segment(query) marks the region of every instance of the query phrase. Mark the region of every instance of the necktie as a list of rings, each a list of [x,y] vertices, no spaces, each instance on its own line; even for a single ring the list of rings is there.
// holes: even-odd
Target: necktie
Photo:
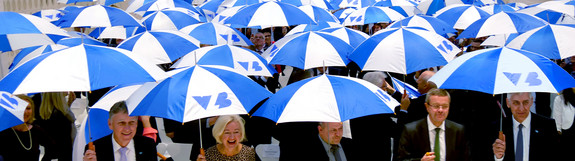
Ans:
[[[516,148],[515,161],[523,161],[523,138],[522,131],[523,125],[521,124],[519,124],[519,129],[517,135]]]
[[[435,161],[439,161],[440,159],[440,140],[439,142],[440,134],[440,130],[442,129],[438,128],[435,128],[435,142],[434,151],[436,158],[435,156]]]
[[[125,161],[129,160],[127,158],[126,151],[129,150],[125,147],[123,147],[119,149],[120,153],[120,161]]]
[[[339,145],[332,145],[332,148],[331,146],[330,150],[333,154],[336,161],[342,161],[341,156],[339,154]]]

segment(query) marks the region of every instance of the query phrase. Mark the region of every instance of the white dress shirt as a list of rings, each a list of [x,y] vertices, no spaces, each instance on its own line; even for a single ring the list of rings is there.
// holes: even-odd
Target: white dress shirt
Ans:
[[[126,151],[127,155],[127,160],[130,161],[135,161],[136,159],[135,154],[135,150],[134,143],[133,138],[128,144],[126,147],[129,149]],[[113,137],[113,134],[112,137],[112,141],[114,153],[114,160],[116,161],[120,161],[121,154],[120,153],[120,148],[122,148],[116,141]]]
[[[531,117],[531,113],[529,113],[529,114],[526,118],[522,123],[524,127],[522,128],[523,140],[523,161],[529,161],[529,153],[530,139]],[[513,141],[514,139],[513,145],[506,145],[506,148],[510,148],[513,147],[514,149],[514,153],[517,150],[515,146],[517,145],[517,136],[519,129],[519,122],[515,120],[514,115],[513,117]],[[495,156],[495,161],[501,161],[503,160],[505,156],[504,155],[501,159],[497,159]],[[517,157],[521,157],[519,156],[514,156]]]
[[[427,117],[428,130],[430,143],[430,147],[431,151],[434,151],[435,143],[435,138],[436,134],[435,128],[439,128],[441,129],[439,134],[440,150],[440,161],[445,161],[446,159],[446,153],[445,134],[445,121],[438,127],[435,126],[431,121],[429,115]]]
[[[568,129],[572,126],[575,113],[575,106],[574,108],[571,104],[565,105],[565,104],[563,96],[560,95],[555,97],[552,115],[553,119],[555,119],[557,128],[557,131],[561,131],[563,129]]]
[[[318,136],[321,141],[324,148],[324,151],[325,149],[330,161],[334,161],[336,160],[334,155],[331,151],[331,145],[324,141],[323,140],[321,137],[321,136],[318,135]],[[338,144],[339,148],[338,147],[338,152],[340,155],[340,159],[341,157],[342,161],[347,161],[346,158],[345,154],[341,145],[342,144]]]

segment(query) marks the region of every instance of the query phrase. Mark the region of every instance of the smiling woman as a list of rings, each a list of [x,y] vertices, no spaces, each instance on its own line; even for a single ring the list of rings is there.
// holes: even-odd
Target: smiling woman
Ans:
[[[211,161],[234,160],[251,161],[255,161],[255,152],[253,148],[242,144],[241,142],[246,141],[245,130],[244,124],[245,122],[240,116],[236,115],[225,115],[218,118],[212,130],[213,137],[216,139],[217,145],[211,147],[206,150],[205,156],[201,154],[198,156],[197,161],[204,161],[207,159]]]

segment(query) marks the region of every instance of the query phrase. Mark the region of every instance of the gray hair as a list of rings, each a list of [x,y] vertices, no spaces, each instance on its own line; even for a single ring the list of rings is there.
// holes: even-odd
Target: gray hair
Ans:
[[[532,99],[534,98],[533,93],[534,92],[518,92],[514,93],[509,93],[505,94],[508,96],[505,98],[509,99],[514,95],[520,95],[518,94],[528,93],[529,94],[529,98]]]
[[[109,112],[109,118],[111,119],[113,115],[120,113],[123,113],[128,114],[128,111],[127,106],[125,102],[126,101],[122,101],[115,103],[111,108]]]
[[[382,87],[386,78],[388,76],[381,72],[367,72],[363,77],[363,79],[379,87]]]

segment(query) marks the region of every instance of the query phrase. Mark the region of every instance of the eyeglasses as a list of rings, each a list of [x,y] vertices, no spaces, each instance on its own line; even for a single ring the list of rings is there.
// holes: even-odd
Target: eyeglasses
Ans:
[[[427,103],[431,108],[436,109],[448,109],[449,108],[449,104],[445,104],[441,105],[431,104]]]

